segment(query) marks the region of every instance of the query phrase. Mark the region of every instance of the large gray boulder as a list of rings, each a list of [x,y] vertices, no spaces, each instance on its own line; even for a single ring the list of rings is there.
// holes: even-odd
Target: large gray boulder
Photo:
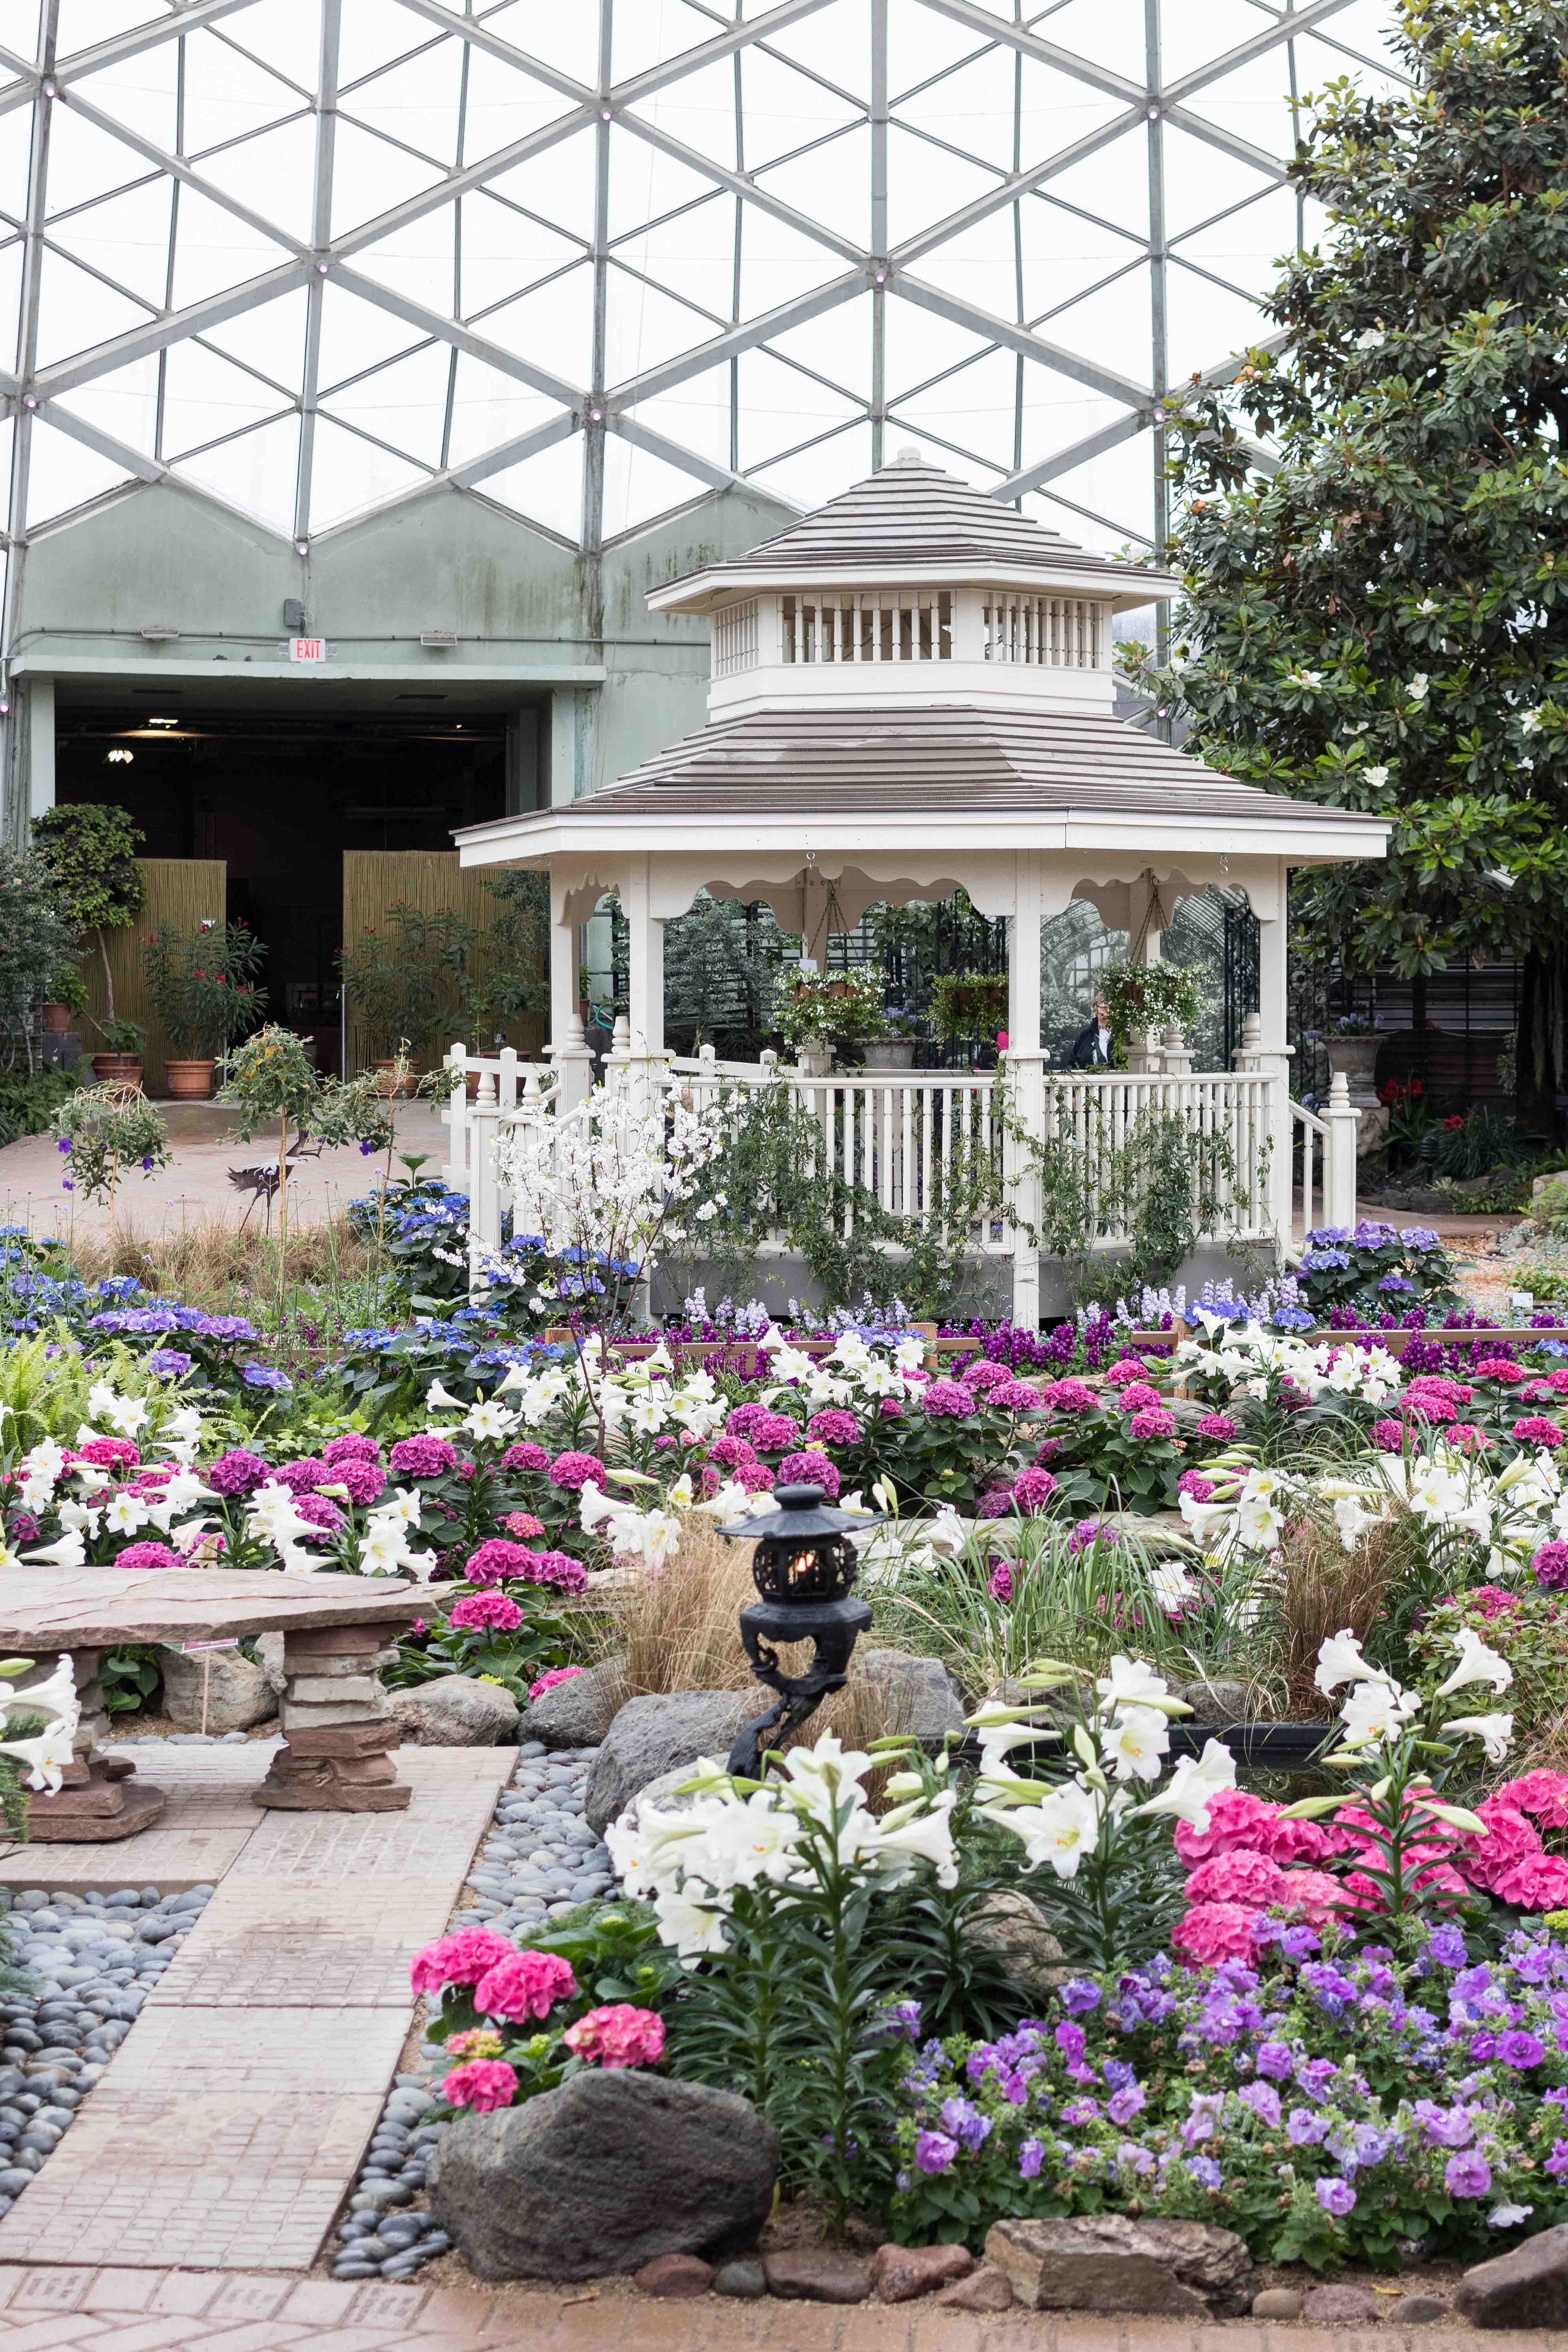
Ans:
[[[520,1722],[520,1738],[524,1741],[538,1739],[552,1748],[580,1748],[595,1747],[603,1741],[623,1701],[626,1659],[624,1652],[557,1685],[529,1704]]]
[[[263,1668],[237,1649],[186,1654],[173,1649],[160,1649],[158,1661],[163,1677],[164,1711],[177,1730],[220,1736],[230,1731],[244,1730],[277,1716],[279,1703]],[[205,1684],[206,1696],[205,1720],[203,1705]]]
[[[1026,2309],[1067,2309],[1099,2313],[1129,2312],[1202,2317],[1244,2311],[1250,2299],[1254,2268],[1245,2242],[1232,2231],[1186,2221],[1139,2221],[1117,2212],[1060,2220],[1000,2220],[989,2229],[984,2249],[987,2259],[1007,2276],[1017,2302]]]
[[[883,1695],[888,1715],[886,1733],[907,1736],[931,1748],[939,1748],[946,1733],[963,1735],[964,1712],[961,1692],[946,1668],[937,1660],[889,1648],[874,1648],[856,1653],[851,1666],[851,1680],[871,1684]]]
[[[704,1756],[724,1760],[738,1732],[763,1714],[772,1695],[759,1686],[742,1692],[697,1691],[637,1696],[620,1708],[603,1740],[589,1773],[584,1797],[584,1814],[589,1827],[600,1834],[648,1784],[679,1767],[689,1767]]]
[[[1469,2268],[1459,2284],[1457,2310],[1478,2328],[1543,2329],[1568,2327],[1568,2224],[1557,2224],[1513,2246],[1506,2252]]]
[[[438,2143],[428,2174],[432,2210],[472,2272],[489,2283],[524,2278],[574,2281],[636,2270],[657,2256],[672,2253],[722,2254],[752,2246],[772,2206],[779,2151],[779,2133],[750,2102],[733,2093],[626,2069],[584,2073],[517,2107],[460,2116]]]
[[[490,1746],[517,1739],[521,1714],[514,1697],[502,1685],[465,1675],[452,1674],[387,1694],[403,1740],[436,1747]]]

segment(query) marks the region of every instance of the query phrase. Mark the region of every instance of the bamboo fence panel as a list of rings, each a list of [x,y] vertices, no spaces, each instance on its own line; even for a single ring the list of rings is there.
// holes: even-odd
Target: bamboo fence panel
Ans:
[[[139,858],[146,893],[143,909],[131,926],[107,932],[106,941],[118,1018],[140,1022],[148,1032],[143,1075],[144,1090],[153,1095],[163,1094],[170,1041],[149,1000],[143,940],[163,921],[193,930],[202,919],[225,920],[226,898],[226,862],[222,860]],[[105,1049],[91,1022],[108,1019],[108,996],[97,939],[90,939],[80,966],[89,994],[82,1045],[87,1055]]]
[[[402,903],[429,914],[452,910],[483,932],[489,929],[500,907],[484,886],[486,877],[476,870],[462,871],[458,852],[349,851],[343,854],[343,942],[357,941],[366,929],[394,933],[388,911]],[[532,1059],[545,1042],[546,1020],[543,1012],[521,1017],[507,1027],[505,1042]],[[351,999],[348,1007],[345,1075],[353,1075],[369,1065],[369,1051]],[[458,1034],[454,1019],[443,1026],[432,1049],[421,1057],[426,1066],[434,1066]],[[455,1004],[452,989],[445,975],[432,974],[430,987],[449,1013]],[[495,1050],[487,1038],[482,1050],[488,1054]],[[477,968],[484,970],[481,946]]]

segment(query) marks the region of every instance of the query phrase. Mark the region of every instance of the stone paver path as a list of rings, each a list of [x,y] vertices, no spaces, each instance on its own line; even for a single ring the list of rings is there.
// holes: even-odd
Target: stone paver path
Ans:
[[[111,2250],[119,2265],[155,2270],[188,2263],[216,2270],[308,2270],[326,2238],[378,2117],[413,2019],[407,1967],[415,1950],[444,1928],[515,1757],[510,1749],[400,1751],[415,1798],[405,1813],[363,1816],[260,1812],[247,1799],[268,1765],[273,1742],[159,1752],[156,1769],[195,1810],[203,1791],[219,1823],[210,1834],[238,1841],[216,1894],[51,2162],[0,2224],[0,2261],[83,2266]],[[101,1882],[104,1856],[76,1848],[77,1876],[58,1874],[73,1850],[54,1848],[55,1885]],[[37,1882],[38,1855],[11,1855],[0,1867],[10,1883]],[[182,1826],[150,1833],[132,1847],[200,1834]]]
[[[1561,2352],[1561,2335],[1505,2331],[1480,2336],[1455,2328],[1327,2330],[1241,2321],[1200,2330],[1169,2320],[1064,2317],[1023,2312],[984,2320],[921,2305],[845,2309],[796,2303],[658,2303],[623,2288],[438,2289],[258,2276],[222,2280],[210,2273],[89,2268],[41,2270],[0,2267],[0,2352],[163,2352],[186,2345],[196,2352]]]

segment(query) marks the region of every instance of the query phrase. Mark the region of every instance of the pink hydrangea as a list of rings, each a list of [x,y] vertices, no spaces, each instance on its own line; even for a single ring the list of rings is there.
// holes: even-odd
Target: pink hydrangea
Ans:
[[[1456,1421],[1446,1429],[1445,1443],[1452,1450],[1468,1453],[1489,1450],[1494,1441],[1474,1423]]]
[[[121,1469],[139,1465],[141,1458],[139,1448],[126,1437],[103,1435],[93,1437],[71,1452],[71,1459],[108,1470]]]
[[[401,1440],[393,1445],[388,1459],[394,1475],[426,1479],[437,1477],[453,1469],[458,1458],[455,1448],[445,1439],[424,1434],[417,1434]]]
[[[1076,1415],[1085,1414],[1099,1409],[1100,1400],[1095,1391],[1081,1381],[1075,1378],[1065,1378],[1044,1385],[1039,1391],[1039,1402],[1047,1409]]]
[[[752,1429],[758,1420],[769,1418],[769,1408],[755,1401],[744,1402],[731,1409],[726,1417],[724,1427],[727,1435],[751,1442]]]
[[[1257,1915],[1256,1906],[1219,1902],[1192,1906],[1174,1928],[1170,1938],[1173,1950],[1194,1965],[1207,1966],[1227,1961],[1249,1962],[1256,1955],[1254,1924]]]
[[[1479,1611],[1486,1621],[1510,1613],[1521,1605],[1520,1597],[1498,1586],[1489,1584],[1475,1588],[1464,1596],[1467,1606]]]
[[[525,1564],[520,1572],[520,1580],[533,1585],[549,1587],[570,1593],[583,1591],[586,1586],[588,1573],[581,1562],[560,1549],[525,1552]]]
[[[381,1463],[381,1447],[375,1440],[361,1433],[348,1432],[330,1440],[321,1449],[321,1458],[328,1466],[336,1469],[350,1461],[360,1461],[377,1465]]]
[[[962,1370],[960,1377],[964,1385],[978,1392],[989,1391],[1007,1383],[1010,1377],[1005,1367],[982,1355],[970,1359]]]
[[[761,1409],[746,1432],[738,1433],[747,1436],[752,1446],[758,1451],[782,1452],[799,1447],[800,1427],[789,1415]]]
[[[1121,1389],[1118,1401],[1122,1412],[1131,1414],[1151,1406],[1158,1406],[1163,1401],[1158,1391],[1142,1376],[1141,1369],[1139,1377]]]
[[[901,1419],[904,1413],[903,1404],[896,1398],[885,1397],[879,1401],[878,1407],[878,1416],[884,1420]]]
[[[962,1419],[969,1417],[974,1410],[975,1392],[963,1381],[944,1379],[934,1379],[925,1385],[921,1402],[928,1417]]]
[[[1188,1876],[1184,1890],[1189,1905],[1243,1904],[1258,1909],[1283,1900],[1288,1874],[1264,1853],[1246,1848],[1236,1848],[1201,1863]]]
[[[546,1448],[533,1442],[521,1442],[509,1446],[500,1457],[500,1469],[514,1474],[536,1475],[548,1470],[549,1457]]]
[[[1136,1356],[1130,1353],[1121,1356],[1106,1370],[1105,1377],[1109,1384],[1115,1387],[1126,1381],[1142,1381],[1147,1380],[1147,1366]]]
[[[1544,1853],[1541,1839],[1532,1823],[1518,1807],[1495,1794],[1475,1809],[1487,1828],[1484,1836],[1468,1832],[1462,1839],[1456,1857],[1468,1880],[1488,1891],[1503,1894],[1503,1882],[1515,1873],[1521,1864],[1537,1862]]]
[[[494,1585],[510,1579],[520,1578],[524,1574],[526,1565],[532,1556],[521,1544],[493,1537],[481,1543],[465,1562],[464,1574],[468,1582],[482,1586]]]
[[[1562,1367],[1543,1374],[1543,1384],[1558,1394],[1568,1394],[1568,1367]]]
[[[216,1494],[226,1498],[239,1497],[251,1492],[268,1480],[272,1474],[267,1463],[256,1454],[244,1449],[232,1449],[217,1458],[204,1473],[205,1482]]]
[[[454,1602],[449,1612],[449,1622],[452,1626],[468,1631],[515,1632],[523,1622],[523,1612],[515,1601],[500,1592],[485,1591],[463,1597]]]
[[[840,1408],[827,1407],[814,1414],[807,1423],[806,1436],[826,1446],[848,1446],[857,1443],[860,1433],[859,1424],[855,1413]]]
[[[1551,1828],[1568,1828],[1568,1776],[1541,1767],[1514,1779],[1495,1792],[1499,1801],[1510,1805]]]
[[[1545,1590],[1554,1590],[1568,1586],[1568,1542],[1553,1539],[1541,1545],[1533,1554],[1531,1565],[1538,1584]]]
[[[363,1457],[353,1457],[330,1466],[331,1475],[328,1483],[342,1486],[350,1500],[359,1506],[374,1505],[384,1494],[387,1482],[387,1475],[381,1464]]]
[[[1543,1446],[1553,1451],[1561,1447],[1564,1441],[1563,1430],[1556,1422],[1541,1415],[1522,1416],[1513,1423],[1510,1433],[1517,1443]]]
[[[1429,1424],[1440,1425],[1456,1422],[1458,1418],[1458,1407],[1442,1396],[1408,1393],[1401,1402],[1401,1409],[1407,1417],[1418,1419]]]
[[[1308,1821],[1285,1821],[1280,1807],[1238,1789],[1219,1790],[1208,1801],[1209,1828],[1202,1832],[1184,1822],[1176,1824],[1173,1842],[1180,1860],[1190,1869],[1213,1856],[1246,1848],[1280,1864],[1323,1860],[1333,1849],[1320,1826]]]
[[[1545,1911],[1568,1905],[1568,1861],[1547,1854],[1522,1862],[1498,1882],[1497,1891],[1506,1901],[1530,1911]]]
[[[783,1456],[777,1466],[775,1475],[776,1485],[812,1484],[821,1487],[828,1502],[837,1501],[840,1490],[840,1474],[835,1464],[823,1454],[808,1449]]]
[[[414,1958],[410,1970],[412,1989],[416,1995],[438,1994],[448,1984],[474,1984],[499,1962],[511,1956],[513,1948],[504,1937],[486,1927],[468,1927],[457,1930],[421,1949]]]
[[[114,1564],[119,1568],[134,1571],[149,1571],[174,1568],[182,1565],[179,1557],[170,1546],[155,1541],[142,1541],[131,1545],[117,1555]]]
[[[996,1519],[1006,1514],[1013,1507],[1013,1492],[1011,1485],[1005,1482],[984,1492],[979,1496],[975,1508],[977,1517],[982,1519]]]
[[[1477,1380],[1490,1379],[1508,1384],[1526,1382],[1531,1376],[1528,1370],[1511,1360],[1490,1355],[1471,1366],[1472,1377]]]
[[[573,1999],[578,1990],[575,1977],[569,1963],[556,1955],[529,1949],[510,1952],[478,1981],[473,1997],[475,2008],[482,2014],[519,2021],[530,2019],[542,2020],[558,2001]]]
[[[1193,1498],[1195,1502],[1203,1503],[1211,1499],[1215,1491],[1214,1484],[1195,1469],[1189,1469],[1182,1474],[1178,1481],[1178,1492]]]
[[[296,1497],[314,1492],[319,1485],[329,1482],[330,1471],[324,1459],[304,1457],[279,1465],[271,1473],[275,1482],[282,1484]]]
[[[339,1533],[346,1524],[343,1514],[329,1497],[313,1492],[296,1493],[294,1503],[296,1514],[325,1536]]]
[[[563,2040],[579,2060],[589,2064],[597,2063],[608,2071],[658,2063],[664,2053],[665,2031],[663,2021],[657,2013],[627,2003],[614,2003],[594,2009],[563,2032]]]
[[[567,1665],[547,1671],[530,1685],[528,1695],[531,1702],[537,1700],[546,1692],[581,1675],[584,1670],[577,1665]]]
[[[604,1464],[596,1457],[584,1451],[566,1448],[549,1463],[548,1473],[551,1483],[565,1491],[579,1492],[589,1483],[602,1489],[608,1485],[608,1474]]]
[[[473,2060],[448,2071],[441,2086],[443,2095],[452,2105],[483,2113],[510,2106],[515,2101],[519,2078],[511,2066],[500,2060]]]
[[[1044,1511],[1058,1492],[1058,1480],[1048,1471],[1037,1466],[1021,1471],[1013,1482],[1012,1497],[1015,1507],[1025,1515],[1032,1515]]]
[[[1212,1412],[1204,1415],[1196,1424],[1196,1433],[1211,1440],[1227,1443],[1238,1434],[1239,1423],[1231,1416],[1222,1412]]]
[[[992,1570],[988,1580],[987,1589],[991,1598],[1003,1605],[1010,1603],[1014,1597],[1015,1580],[1013,1567],[1005,1560],[998,1560]]]
[[[1168,1438],[1173,1435],[1176,1426],[1173,1415],[1164,1407],[1154,1406],[1146,1408],[1133,1415],[1129,1426],[1131,1434],[1135,1440],[1142,1441]]]
[[[1398,1454],[1405,1449],[1405,1433],[1401,1422],[1385,1415],[1373,1423],[1370,1433],[1373,1443],[1377,1449],[1386,1454]]]
[[[520,1510],[508,1515],[503,1522],[510,1534],[521,1539],[535,1538],[544,1533],[544,1523],[532,1513]]]
[[[736,1481],[747,1494],[773,1491],[775,1482],[774,1472],[766,1465],[753,1457],[738,1465],[733,1475]]]
[[[1037,1412],[1041,1404],[1040,1391],[1033,1383],[1025,1380],[1013,1379],[990,1388],[985,1400],[992,1407],[1011,1412]]]

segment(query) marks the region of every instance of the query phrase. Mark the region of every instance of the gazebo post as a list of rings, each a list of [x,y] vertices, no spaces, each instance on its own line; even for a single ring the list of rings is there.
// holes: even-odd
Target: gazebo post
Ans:
[[[1014,1209],[1012,1321],[1032,1332],[1038,1328],[1040,1307],[1039,1250],[1027,1227],[1037,1233],[1040,1215],[1040,1177],[1029,1146],[1038,1149],[1045,1139],[1044,1055],[1041,1050],[1042,852],[1020,849],[1016,856],[1015,909],[1009,927],[1008,988],[1008,1045],[1004,1070],[1012,1112],[1026,1141],[1004,1132],[1004,1166]]]
[[[1293,1192],[1290,1074],[1293,1053],[1288,1043],[1288,932],[1287,867],[1280,860],[1276,904],[1271,919],[1259,910],[1259,1045],[1255,1067],[1273,1079],[1272,1147],[1268,1176],[1270,1215],[1282,1254],[1289,1252],[1292,1237]]]
[[[550,1030],[546,1053],[557,1075],[556,1108],[568,1112],[587,1097],[591,1083],[592,1056],[584,1040],[578,1007],[578,929],[566,887],[551,876],[552,920],[550,937]]]
[[[1149,969],[1160,961],[1162,932],[1153,927],[1152,918],[1161,910],[1157,885],[1152,869],[1148,869],[1131,886],[1129,963]],[[1162,1063],[1159,1033],[1152,1028],[1134,1033],[1128,1045],[1128,1069],[1134,1073],[1158,1073]]]
[[[664,921],[652,915],[651,857],[645,852],[631,858],[622,894],[622,908],[629,930],[628,1022],[631,1055],[627,1076],[630,1087],[640,1090],[650,1115],[662,1080],[664,1055]]]

